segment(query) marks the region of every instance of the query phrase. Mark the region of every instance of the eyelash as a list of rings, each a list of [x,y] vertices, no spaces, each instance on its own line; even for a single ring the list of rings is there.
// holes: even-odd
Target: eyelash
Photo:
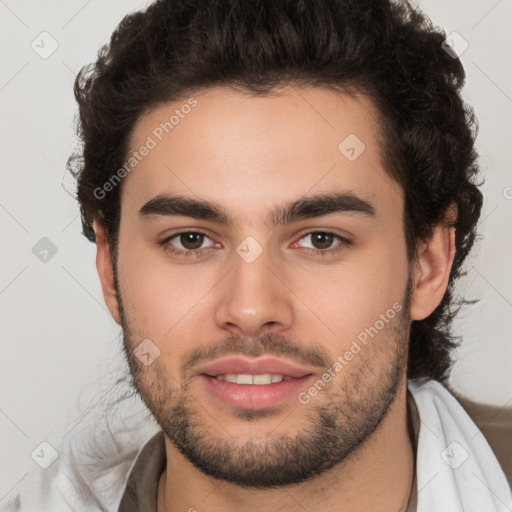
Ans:
[[[166,251],[175,255],[189,257],[198,257],[213,247],[207,247],[202,249],[190,250],[184,251],[173,247],[168,243],[173,239],[185,234],[196,234],[205,236],[213,240],[209,233],[197,230],[191,231],[182,231],[174,234],[158,243]],[[309,252],[319,256],[324,257],[337,253],[352,245],[351,241],[337,234],[327,231],[317,230],[306,233],[299,238],[299,241],[310,235],[320,233],[332,235],[339,240],[340,243],[335,246],[334,249],[324,249],[326,250],[306,248]]]

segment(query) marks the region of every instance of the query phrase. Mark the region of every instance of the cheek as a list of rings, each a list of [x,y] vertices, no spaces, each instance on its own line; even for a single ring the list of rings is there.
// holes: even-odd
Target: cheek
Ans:
[[[190,322],[196,314],[195,310],[207,292],[215,282],[214,269],[200,269],[192,265],[172,265],[159,255],[155,258],[155,253],[142,249],[138,249],[133,245],[120,250],[119,277],[121,291],[125,313],[141,334],[158,339],[162,339],[173,331],[175,326]]]
[[[372,247],[348,256],[338,264],[321,268],[317,266],[310,272],[302,270],[300,276],[291,277],[297,285],[294,289],[314,315],[309,314],[309,318],[314,320],[309,329],[313,337],[321,332],[332,339],[334,343],[343,347],[348,344],[364,329],[374,325],[393,305],[402,304],[407,284],[408,273],[405,249],[399,242],[394,245],[390,243]],[[305,322],[300,328],[307,328]]]
[[[282,267],[283,277],[293,291],[280,297],[294,304],[297,312],[295,330],[303,336],[313,340],[323,339],[330,345],[347,344],[363,330],[372,325],[395,303],[402,301],[407,281],[407,261],[404,241],[399,237],[383,236],[373,240],[371,244],[349,253],[335,263],[315,263],[298,266],[287,264]],[[126,244],[120,239],[119,279],[125,312],[140,335],[161,340],[179,336],[185,344],[184,333],[207,325],[213,319],[215,305],[208,299],[208,291],[212,289],[225,272],[225,268],[218,265],[172,265],[161,255],[134,244]]]

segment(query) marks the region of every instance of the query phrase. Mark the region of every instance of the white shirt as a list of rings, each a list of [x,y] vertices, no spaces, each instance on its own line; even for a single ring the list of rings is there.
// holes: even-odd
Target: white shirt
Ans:
[[[512,512],[512,494],[500,465],[484,437],[456,399],[438,382],[426,379],[417,379],[408,381],[408,388],[414,399],[419,417],[413,418],[417,439],[415,483],[409,509],[419,512]],[[108,435],[94,441],[104,443],[102,459],[80,455],[81,441],[71,441],[59,448],[59,458],[46,470],[38,468],[22,481],[22,485],[12,490],[0,506],[0,512],[156,512],[156,491],[159,477],[165,466],[165,450],[163,431],[152,429],[151,433],[136,428],[124,438],[116,435],[117,445]]]

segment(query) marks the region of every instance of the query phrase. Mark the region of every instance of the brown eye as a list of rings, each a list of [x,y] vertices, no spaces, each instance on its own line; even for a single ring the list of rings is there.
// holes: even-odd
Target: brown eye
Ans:
[[[177,255],[189,256],[196,255],[210,250],[215,246],[215,242],[205,233],[193,231],[188,232],[184,231],[184,232],[177,233],[163,240],[160,244],[165,250]]]
[[[195,250],[199,249],[204,242],[205,235],[200,233],[196,233],[190,232],[192,233],[182,233],[179,237],[180,242],[185,249],[191,250]]]
[[[326,249],[330,248],[334,240],[333,234],[329,233],[318,232],[311,235],[311,241],[315,249]]]
[[[341,236],[334,233],[321,231],[311,232],[301,237],[299,241],[295,245],[309,250],[309,251],[321,256],[333,255],[333,254],[350,246],[352,242],[349,240]]]
[[[306,241],[309,237],[309,248],[319,250],[323,250],[330,249],[333,245],[336,239],[341,239],[341,237],[332,233],[324,232],[312,232],[300,238],[301,241]],[[307,246],[302,247],[308,247]]]

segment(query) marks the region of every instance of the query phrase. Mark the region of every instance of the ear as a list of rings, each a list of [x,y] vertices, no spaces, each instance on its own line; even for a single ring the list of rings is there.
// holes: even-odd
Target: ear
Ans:
[[[116,291],[114,285],[113,267],[111,259],[110,250],[107,239],[105,226],[95,219],[93,223],[93,228],[95,232],[97,250],[96,265],[102,288],[105,303],[116,323],[121,324],[119,312],[119,308]]]
[[[456,217],[456,210],[453,206],[449,211],[445,221],[436,227],[431,237],[419,246],[417,258],[413,274],[414,289],[412,294],[411,311],[411,320],[422,320],[430,315],[440,303],[447,289],[449,277],[455,254],[455,230],[452,226]]]

